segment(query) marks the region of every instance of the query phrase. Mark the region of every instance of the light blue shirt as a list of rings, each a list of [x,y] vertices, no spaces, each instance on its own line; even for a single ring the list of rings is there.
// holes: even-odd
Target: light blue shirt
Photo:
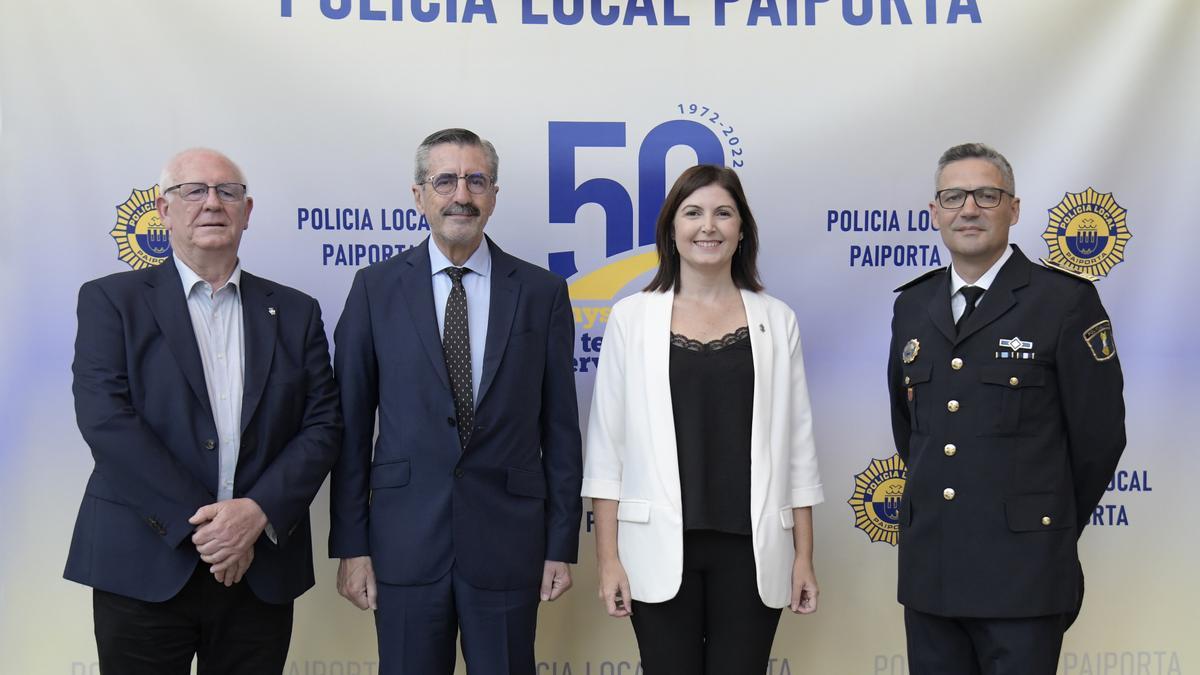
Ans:
[[[1012,247],[1007,245],[1001,257],[977,280],[973,284],[969,284],[960,277],[951,265],[950,287],[952,316],[956,323],[965,311],[966,299],[959,291],[963,286],[972,285],[984,289],[985,293],[977,300],[976,307],[982,302],[987,290],[994,281],[1000,270],[1012,254]]]
[[[218,435],[218,469],[217,500],[225,500],[233,498],[234,479],[240,448],[242,402],[244,385],[245,353],[242,304],[240,294],[240,260],[225,284],[214,292],[211,286],[176,256],[174,260],[180,275],[202,363],[208,395]]]
[[[474,400],[478,404],[490,306],[490,291],[491,255],[485,238],[463,266],[471,271],[462,277],[467,300],[468,326],[471,354],[472,388]],[[453,283],[443,269],[455,266],[440,250],[430,236],[428,244],[431,265],[434,302],[439,331],[439,335],[444,335],[444,326],[446,305]]]

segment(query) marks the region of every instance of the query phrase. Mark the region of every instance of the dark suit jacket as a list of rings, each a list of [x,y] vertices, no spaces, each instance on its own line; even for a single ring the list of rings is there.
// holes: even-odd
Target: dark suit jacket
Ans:
[[[491,302],[474,429],[467,450],[461,450],[435,310],[427,242],[357,273],[335,333],[335,365],[346,424],[342,452],[332,472],[330,557],[371,556],[378,581],[398,585],[425,584],[441,578],[453,566],[473,585],[494,590],[538,586],[545,560],[576,561],[581,511],[581,445],[572,362],[574,323],[564,279],[507,254],[488,239],[492,259]],[[378,439],[373,443],[378,409]]]
[[[1033,265],[1015,248],[957,338],[951,313],[948,270],[942,268],[903,286],[895,304],[888,375],[895,444],[909,471],[899,514],[899,601],[912,609],[936,615],[966,617],[1031,617],[1076,611],[1082,596],[1076,542],[1112,475],[1125,444],[1122,370],[1114,351],[1108,360],[1097,360],[1084,336],[1090,327],[1108,319],[1093,284],[1065,272]],[[1012,349],[998,345],[1001,338],[1033,342],[1031,359],[999,357]],[[903,363],[904,346],[915,338],[920,349],[911,363]],[[949,410],[951,400],[959,404],[956,413]]]
[[[80,288],[73,388],[78,425],[96,460],[77,519],[64,577],[99,589],[148,601],[162,601],[173,597],[187,581],[200,559],[189,538],[195,528],[186,521],[200,507],[214,502],[218,477],[217,435],[199,352],[179,274],[172,259],[156,267],[116,274],[86,283]],[[318,302],[300,292],[244,272],[241,276],[245,362],[241,442],[233,496],[255,499],[277,534],[277,544],[261,535],[244,582],[264,601],[284,604],[314,585],[308,508],[336,456],[341,432],[340,414]]]

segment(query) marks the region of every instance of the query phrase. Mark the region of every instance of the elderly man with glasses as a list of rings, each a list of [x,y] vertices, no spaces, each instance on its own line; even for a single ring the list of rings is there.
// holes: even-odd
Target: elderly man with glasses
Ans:
[[[564,279],[505,253],[482,232],[496,204],[498,159],[494,146],[466,129],[447,129],[428,136],[417,149],[412,191],[417,207],[429,222],[432,235],[421,245],[357,273],[336,330],[336,370],[346,423],[341,455],[332,473],[330,555],[340,559],[338,591],[358,608],[375,610],[381,674],[449,675],[454,671],[456,637],[461,629],[464,660],[471,675],[535,674],[534,643],[538,603],[556,599],[572,585],[568,564],[576,561],[581,512],[581,446],[572,359],[575,324]]]
[[[337,455],[341,432],[340,411],[318,302],[303,293],[244,271],[237,252],[253,206],[241,169],[215,150],[191,149],[173,157],[162,172],[157,209],[169,237],[173,256],[156,267],[116,274],[88,282],[80,289],[73,387],[78,425],[95,461],[78,516],[65,573],[66,578],[93,587],[94,620],[100,667],[106,674],[187,675],[195,657],[199,673],[257,675],[283,672],[291,635],[293,600],[314,584],[308,508]]]
[[[1010,164],[1000,153],[983,144],[965,144],[948,149],[937,163],[935,199],[929,205],[953,264],[930,272],[900,287],[894,310],[888,374],[894,441],[909,471],[900,510],[898,600],[903,604],[911,675],[1053,675],[1064,633],[1081,608],[1084,583],[1076,545],[1110,479],[1125,445],[1123,381],[1111,324],[1091,281],[1067,270],[1033,265],[1007,238],[1021,211]]]

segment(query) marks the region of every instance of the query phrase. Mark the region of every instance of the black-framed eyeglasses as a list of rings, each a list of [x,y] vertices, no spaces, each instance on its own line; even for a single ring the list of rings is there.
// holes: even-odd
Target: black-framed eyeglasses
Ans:
[[[481,173],[475,173],[460,175],[447,172],[433,175],[421,182],[430,184],[435,192],[442,195],[449,195],[455,192],[459,180],[465,180],[468,191],[473,194],[484,194],[493,186],[494,178],[489,175]]]
[[[247,185],[239,183],[222,183],[213,185],[197,182],[180,183],[162,191],[164,195],[175,190],[183,200],[191,202],[205,201],[210,190],[215,190],[219,199],[223,202],[231,203],[242,201],[246,197]]]
[[[943,208],[953,210],[962,208],[965,204],[967,195],[971,195],[978,207],[983,208],[994,208],[999,205],[1004,195],[1015,196],[1002,188],[992,187],[983,187],[972,190],[967,190],[956,188],[944,189],[935,193],[938,204]]]

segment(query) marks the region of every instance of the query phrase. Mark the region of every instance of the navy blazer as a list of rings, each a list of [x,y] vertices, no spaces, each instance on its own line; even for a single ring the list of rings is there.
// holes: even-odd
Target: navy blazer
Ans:
[[[149,602],[172,598],[186,583],[200,559],[189,537],[195,528],[186,521],[200,507],[214,502],[218,478],[217,434],[195,335],[176,264],[171,259],[153,268],[116,274],[86,283],[80,288],[73,388],[78,426],[96,461],[78,514],[64,577],[96,588]],[[255,499],[277,534],[276,544],[263,534],[256,543],[255,556],[244,580],[262,601],[287,603],[314,585],[308,508],[338,452],[341,429],[340,413],[318,301],[293,289],[243,272],[241,278],[245,357],[241,442],[233,496]]]
[[[576,562],[581,514],[581,445],[572,361],[574,333],[572,309],[564,279],[507,254],[488,239],[492,258],[491,300],[482,375],[472,436],[465,451],[461,448],[435,311],[428,241],[386,261],[358,270],[335,333],[335,366],[346,424],[342,452],[332,472],[330,557],[343,558],[370,555],[378,581],[399,585],[427,584],[441,578],[453,566],[472,585],[493,590],[538,586],[545,560]]]

